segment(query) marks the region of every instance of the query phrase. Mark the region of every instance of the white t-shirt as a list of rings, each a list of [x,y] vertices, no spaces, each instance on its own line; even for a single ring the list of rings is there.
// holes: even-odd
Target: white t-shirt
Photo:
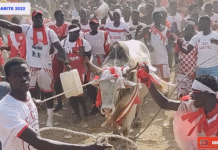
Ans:
[[[61,44],[64,48],[67,54],[72,53],[72,49],[76,46],[76,42],[69,42],[68,37],[67,38],[62,40],[61,43]],[[83,40],[83,44],[85,52],[89,52],[91,49],[91,45],[90,47],[89,41],[88,43],[85,39],[81,39]]]
[[[99,29],[98,34],[94,35],[89,34],[91,33],[86,33],[85,35],[85,39],[88,41],[91,46],[91,50],[92,54],[105,54],[104,47],[105,45],[109,45],[111,42],[111,40],[108,34],[106,42],[105,40],[105,31],[100,31]]]
[[[4,97],[0,102],[0,121],[1,119],[0,128],[1,132],[0,133],[0,140],[2,143],[2,149],[5,150],[36,150],[31,146],[27,143],[20,139],[19,137],[22,133],[27,127],[31,127],[34,130],[39,133],[39,129],[38,112],[36,107],[31,97],[30,92],[28,92],[27,95],[27,100],[25,101],[21,101],[16,99],[9,94]]]
[[[79,17],[79,13],[75,8],[72,12],[72,19],[77,19]]]
[[[135,39],[136,30],[138,26],[141,25],[143,27],[139,32],[139,34],[141,34],[143,29],[146,27],[147,27],[147,25],[143,23],[139,22],[139,25],[134,25],[133,26],[133,22],[132,21],[128,23],[129,27],[129,30],[133,39]],[[140,41],[144,43],[144,38],[141,38]]]
[[[129,27],[127,23],[121,22],[120,21],[120,26],[118,27],[114,27],[114,21],[113,21],[106,23],[105,27],[105,31],[107,31],[108,32],[110,37],[112,41],[112,42],[121,41],[126,41],[127,39],[127,35],[131,34],[130,33],[129,31]]]
[[[58,37],[55,32],[47,27],[45,27],[45,32],[46,30],[48,44],[46,45],[43,44],[43,37],[42,32],[37,32],[38,42],[38,44],[37,45],[33,45],[33,27],[25,24],[26,25],[19,25],[22,27],[22,31],[26,36],[26,50],[27,48],[26,55],[26,60],[28,64],[30,67],[43,68],[52,69],[52,55],[49,55],[51,46],[51,44],[56,42],[59,41]]]
[[[212,24],[217,24],[218,22],[218,14],[214,13],[214,15],[210,17]]]
[[[202,62],[206,61],[205,63],[204,63],[198,67],[202,68],[205,68],[218,66],[218,56],[215,57],[209,60],[208,60],[210,58],[217,54],[218,50],[218,46],[214,44],[213,43],[212,45],[210,40],[213,39],[211,38],[218,39],[218,33],[214,32],[216,31],[210,31],[212,32],[208,35],[203,35],[203,32],[200,32],[193,37],[190,42],[191,45],[195,47],[196,45],[198,53],[197,56],[197,65],[201,64]]]
[[[182,14],[178,13],[174,16],[169,15],[167,18],[167,22],[168,21],[171,23],[176,22],[177,24],[178,30],[181,32],[182,31],[181,26],[182,22],[184,18]]]
[[[164,38],[163,40],[161,37],[162,36],[157,33],[153,33],[156,31],[151,32],[150,44],[154,49],[151,53],[150,51],[151,59],[151,63],[155,65],[164,64],[168,64],[168,54],[166,48],[168,38],[167,40],[167,33],[168,29],[166,26],[165,29],[161,32],[162,31],[158,31],[162,33],[161,34],[165,37]]]

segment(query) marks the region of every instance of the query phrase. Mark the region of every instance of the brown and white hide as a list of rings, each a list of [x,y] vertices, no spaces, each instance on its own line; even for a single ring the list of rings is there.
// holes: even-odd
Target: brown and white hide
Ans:
[[[128,136],[132,122],[135,117],[136,111],[136,103],[132,108],[123,120],[121,130],[118,130],[118,126],[115,121],[118,116],[130,101],[137,88],[140,86],[134,86],[122,89],[119,84],[115,82],[111,82],[110,80],[101,80],[101,76],[105,70],[103,68],[114,67],[128,67],[132,68],[138,63],[145,62],[149,65],[151,65],[150,55],[148,50],[144,43],[134,40],[130,40],[123,42],[114,42],[110,47],[110,53],[103,64],[101,69],[89,64],[86,64],[89,69],[93,72],[100,76],[99,85],[101,92],[102,105],[101,110],[102,114],[106,115],[106,121],[103,126],[109,125],[113,125],[115,134],[123,134],[124,136]],[[138,81],[136,71],[133,71],[126,76],[125,76],[128,80],[137,83]],[[148,92],[148,90],[144,84],[140,84],[143,86],[139,91],[139,97],[142,103],[143,98]],[[140,121],[141,117],[141,112],[137,112],[136,120]],[[141,105],[137,108],[141,111]]]

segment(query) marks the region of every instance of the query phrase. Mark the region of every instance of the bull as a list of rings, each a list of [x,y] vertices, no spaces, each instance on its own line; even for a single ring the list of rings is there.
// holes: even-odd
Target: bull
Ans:
[[[101,113],[106,116],[106,122],[104,122],[102,126],[106,126],[108,125],[113,127],[113,133],[122,135],[128,137],[130,130],[131,125],[135,117],[135,123],[139,123],[141,120],[141,103],[136,104],[132,101],[136,96],[142,101],[148,92],[147,88],[144,84],[140,84],[137,75],[137,71],[135,70],[139,63],[144,62],[149,66],[151,66],[151,61],[149,52],[146,46],[142,42],[134,40],[122,42],[121,41],[112,43],[110,47],[110,53],[105,60],[101,68],[98,67],[92,64],[86,59],[85,63],[88,69],[95,74],[99,76],[99,83],[100,93],[102,102],[101,107]],[[120,130],[117,129],[120,125],[122,126]],[[135,112],[137,108],[137,113]]]

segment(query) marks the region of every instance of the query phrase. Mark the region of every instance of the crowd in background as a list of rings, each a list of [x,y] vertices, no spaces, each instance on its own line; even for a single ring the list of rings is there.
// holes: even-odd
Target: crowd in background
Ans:
[[[183,79],[177,88],[178,98],[189,94],[193,80],[197,77],[203,75],[210,75],[214,77],[218,80],[218,57],[216,57],[218,50],[218,1],[208,2],[201,0],[106,0],[22,0],[18,1],[21,2],[30,2],[32,12],[30,16],[15,15],[17,16],[5,15],[0,15],[0,51],[0,81],[2,81],[9,76],[9,72],[4,71],[4,64],[11,58],[19,57],[25,59],[30,69],[30,73],[31,79],[29,85],[32,97],[39,99],[43,99],[51,97],[54,93],[59,95],[62,91],[62,87],[60,78],[60,74],[71,69],[77,69],[82,84],[87,83],[96,76],[88,70],[84,64],[87,58],[96,66],[101,67],[105,59],[110,52],[110,44],[119,41],[138,40],[146,45],[150,53],[152,65],[157,69],[157,74],[165,81],[170,81],[171,73],[175,65],[179,65],[176,79],[178,83]],[[80,123],[84,119],[99,112],[99,110],[95,105],[98,93],[98,89],[91,85],[85,87],[93,105],[90,112],[87,106],[86,101],[82,95],[68,98],[76,116],[74,123]],[[53,110],[54,104],[53,100],[46,102],[48,115],[47,126],[53,126],[53,111],[57,112],[63,108],[62,99],[58,97],[58,104]],[[104,2],[109,5],[109,11],[103,19],[96,18],[95,12],[101,7]],[[4,96],[9,90],[7,82],[0,82],[1,88],[7,90],[0,90],[0,95]],[[81,104],[83,111],[83,118],[81,114],[79,107]],[[13,2],[19,2],[16,0],[10,1]],[[197,69],[193,69],[196,65]]]

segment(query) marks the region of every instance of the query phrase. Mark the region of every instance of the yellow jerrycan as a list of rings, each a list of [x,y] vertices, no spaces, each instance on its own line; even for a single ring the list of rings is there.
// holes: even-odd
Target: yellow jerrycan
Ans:
[[[77,69],[74,69],[68,72],[61,73],[60,76],[61,81],[64,92],[68,91],[72,89],[74,89],[76,90],[74,90],[69,92],[65,94],[66,98],[69,98],[73,96],[78,96],[82,94],[83,94],[84,90],[83,92],[83,87],[80,86],[82,86],[79,74]],[[76,89],[74,88],[78,88]]]

